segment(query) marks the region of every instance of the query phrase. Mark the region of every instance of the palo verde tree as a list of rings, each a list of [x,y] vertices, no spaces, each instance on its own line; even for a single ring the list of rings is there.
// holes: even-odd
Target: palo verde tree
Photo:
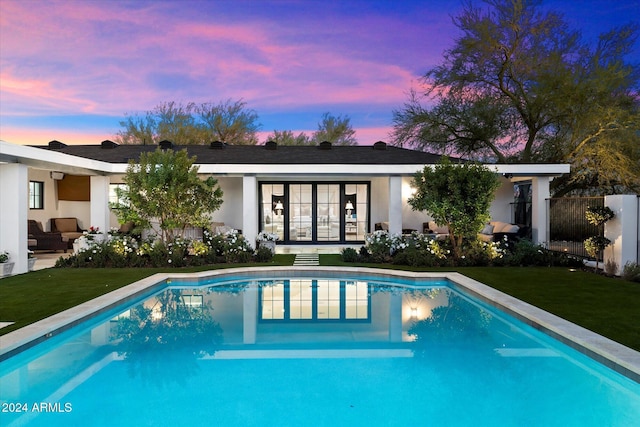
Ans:
[[[229,100],[219,103],[204,103],[200,104],[190,103],[184,105],[173,101],[160,104],[150,111],[141,116],[137,114],[129,115],[119,123],[123,129],[116,134],[116,142],[123,144],[156,144],[163,140],[169,140],[178,145],[206,144],[215,141],[220,141],[234,145],[254,145],[258,143],[257,132],[260,128],[257,114],[254,110],[247,108],[246,102]]]
[[[273,141],[281,145],[295,145],[300,146],[317,145],[324,141],[328,141],[335,145],[357,145],[356,133],[350,122],[350,117],[341,115],[335,116],[328,112],[324,113],[320,121],[317,125],[317,130],[310,136],[301,132],[297,135],[288,130],[282,131],[274,130],[274,133],[268,135],[266,141]]]
[[[426,165],[423,170],[415,174],[411,186],[417,191],[408,201],[413,210],[428,212],[439,226],[448,226],[455,259],[459,259],[461,255],[462,244],[464,238],[476,238],[476,235],[490,218],[489,209],[499,184],[496,174],[483,165],[473,163],[455,164],[447,157],[443,157],[440,163],[431,167]]]
[[[484,0],[479,6],[466,2],[461,14],[453,19],[460,32],[452,47],[445,51],[442,63],[426,72],[420,89],[414,89],[404,107],[394,112],[394,129],[391,136],[395,144],[454,154],[475,160],[524,163],[539,162],[572,163],[572,175],[553,183],[555,196],[572,192],[606,190],[616,192],[626,189],[640,189],[640,109],[637,95],[640,69],[624,60],[632,50],[637,38],[637,24],[631,24],[603,33],[595,44],[584,42],[579,32],[570,29],[560,14],[543,9],[539,0]]]
[[[275,130],[270,134],[268,135],[265,142],[270,141],[276,142],[279,145],[300,146],[304,146],[313,145],[308,135],[302,132],[298,133],[296,136],[292,131],[288,130],[282,131]]]
[[[317,145],[324,141],[328,141],[335,145],[357,145],[357,140],[355,136],[355,131],[352,127],[349,116],[343,116],[341,115],[335,116],[327,112],[323,114],[321,121],[318,124],[318,130],[314,132],[311,138],[312,142]]]
[[[187,226],[205,226],[210,222],[212,213],[219,209],[222,203],[222,191],[213,177],[202,180],[198,175],[198,168],[194,165],[196,157],[189,157],[186,150],[176,151],[158,149],[152,152],[142,153],[138,163],[130,159],[124,179],[126,187],[117,190],[119,202],[111,205],[115,210],[120,222],[132,221],[139,227],[152,229],[165,242],[169,242],[182,235]]]

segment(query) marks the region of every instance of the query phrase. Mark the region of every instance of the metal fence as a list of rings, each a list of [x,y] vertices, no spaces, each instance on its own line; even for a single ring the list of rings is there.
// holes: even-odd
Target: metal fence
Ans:
[[[586,220],[585,213],[588,207],[593,206],[604,206],[604,197],[582,197],[580,198],[557,198],[547,199],[547,206],[549,222],[548,227],[549,234],[547,240],[548,248],[552,250],[564,252],[583,257],[588,257],[583,244],[584,240],[592,236],[604,236],[604,225],[599,226],[595,226],[591,224]]]

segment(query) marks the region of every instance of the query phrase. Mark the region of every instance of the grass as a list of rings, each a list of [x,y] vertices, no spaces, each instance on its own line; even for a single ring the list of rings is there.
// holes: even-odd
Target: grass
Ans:
[[[543,309],[634,349],[640,352],[640,284],[606,277],[583,271],[572,272],[565,268],[527,267],[523,268],[489,267],[466,267],[453,269],[458,272]],[[186,272],[245,266],[268,265],[293,265],[294,255],[277,255],[271,264],[249,264],[221,265],[184,269],[52,269],[41,270],[0,280],[0,320],[17,322],[13,325],[0,329],[0,335],[4,334],[158,272]],[[339,255],[320,255],[320,264],[327,266],[354,266],[387,268],[422,271],[452,271],[452,269],[423,269],[381,264],[344,264]]]

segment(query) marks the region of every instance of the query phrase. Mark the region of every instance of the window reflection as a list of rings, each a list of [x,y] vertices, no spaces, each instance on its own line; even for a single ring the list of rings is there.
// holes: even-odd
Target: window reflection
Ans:
[[[260,320],[268,321],[369,321],[371,316],[370,309],[370,292],[368,283],[359,281],[321,280],[287,280],[260,286]]]

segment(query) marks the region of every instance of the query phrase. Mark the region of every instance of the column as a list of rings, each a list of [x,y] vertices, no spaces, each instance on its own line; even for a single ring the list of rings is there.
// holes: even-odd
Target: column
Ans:
[[[242,215],[243,220],[242,225],[243,234],[246,240],[253,246],[258,232],[258,213],[257,180],[256,176],[251,175],[243,176]]]
[[[28,225],[27,227],[29,201],[28,172],[28,166],[21,164],[14,163],[10,164],[0,164],[0,181],[2,185],[0,192],[0,251],[9,251],[10,261],[14,263],[12,274],[20,274],[28,271]]]
[[[100,231],[106,234],[110,228],[110,211],[108,203],[109,203],[109,188],[110,178],[105,176],[90,176],[90,226],[98,227]]]
[[[604,205],[609,207],[615,213],[615,217],[605,223],[604,236],[613,242],[604,250],[604,262],[611,261],[617,263],[617,269],[616,274],[621,275],[624,265],[628,262],[637,262],[638,256],[638,224],[640,220],[640,216],[638,210],[638,196],[634,195],[613,195],[609,196],[605,196]]]
[[[548,240],[548,210],[546,201],[550,196],[550,191],[549,187],[550,181],[549,177],[544,176],[542,177],[532,177],[532,239],[534,244],[542,244]]]
[[[390,234],[401,234],[402,230],[402,176],[389,176],[389,230]]]

